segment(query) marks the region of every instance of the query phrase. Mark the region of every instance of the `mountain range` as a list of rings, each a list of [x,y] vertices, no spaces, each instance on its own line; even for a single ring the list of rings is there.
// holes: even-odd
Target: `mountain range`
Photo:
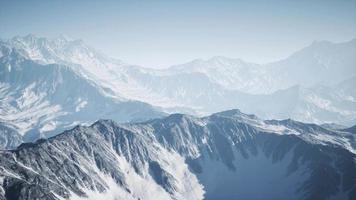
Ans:
[[[356,124],[356,94],[354,88],[356,77],[356,40],[342,43],[333,43],[325,41],[316,42],[285,59],[277,62],[261,65],[224,57],[216,57],[206,60],[198,59],[188,63],[174,66],[161,70],[145,68],[129,64],[109,57],[87,45],[81,40],[72,40],[62,37],[51,39],[39,37],[31,34],[23,37],[18,36],[8,40],[0,40],[0,122],[22,137],[18,142],[10,142],[2,134],[1,147],[12,148],[21,141],[32,141],[36,139],[50,137],[78,124],[89,124],[100,118],[112,119],[119,122],[140,121],[160,117],[177,112],[202,116],[223,110],[238,108],[247,113],[253,113],[265,119],[285,119],[289,118],[300,121],[320,124],[333,123],[348,126]]]
[[[206,60],[201,59],[159,70],[132,65],[109,57],[89,46],[81,40],[73,40],[62,37],[51,39],[29,35],[0,41],[0,150],[0,200],[8,200],[119,199],[303,199],[311,200],[326,199],[356,199],[356,137],[355,133],[356,115],[356,40],[342,43],[316,42],[283,60],[262,65],[219,56]]]
[[[89,126],[79,126],[48,139],[41,139],[36,142],[22,144],[14,150],[5,150],[0,152],[0,199],[20,200],[25,199],[109,199],[251,199],[356,199],[356,165],[355,161],[356,143],[355,133],[331,130],[314,124],[307,124],[291,120],[262,120],[255,116],[242,113],[238,110],[230,110],[201,118],[180,114],[175,114],[162,118],[140,123],[130,123],[118,124],[111,120],[100,120]]]

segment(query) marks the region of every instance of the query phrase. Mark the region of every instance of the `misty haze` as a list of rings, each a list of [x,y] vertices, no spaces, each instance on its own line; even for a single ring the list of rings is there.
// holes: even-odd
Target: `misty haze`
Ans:
[[[191,200],[262,200],[291,199],[324,200],[356,200],[356,1],[317,0],[313,1],[134,1],[88,1],[0,0],[0,200],[101,200],[155,200],[160,199]]]

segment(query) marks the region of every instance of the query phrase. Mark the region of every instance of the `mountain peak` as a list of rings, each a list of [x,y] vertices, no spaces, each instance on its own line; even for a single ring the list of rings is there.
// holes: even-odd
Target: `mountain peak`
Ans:
[[[60,35],[56,37],[51,38],[43,37],[38,36],[34,34],[27,34],[29,35],[21,36],[16,36],[8,40],[8,44],[9,43],[16,48],[29,51],[42,50],[60,51],[61,49],[66,48],[70,46],[80,46],[83,48],[88,48],[88,46],[80,39],[72,39],[64,35]]]
[[[231,116],[244,114],[238,109],[230,109],[232,110],[228,110],[216,113],[216,114],[226,116]]]
[[[100,119],[98,120],[90,126],[93,127],[100,125],[109,126],[118,126],[118,124],[114,121],[110,119]]]
[[[239,58],[234,58],[223,56],[214,56],[210,58],[206,61],[212,61],[227,62],[225,61],[234,62],[238,62],[245,63],[245,61]]]
[[[36,35],[37,34],[29,33],[31,34],[23,35],[25,36],[19,35],[15,36],[10,39],[10,41],[25,41],[29,42],[32,41],[45,40],[49,42],[52,41],[64,41],[68,42],[75,41],[75,39],[73,39],[65,35],[61,34],[55,37],[51,38],[44,37]]]
[[[184,120],[190,119],[193,117],[185,114],[177,113],[173,113],[175,114],[172,114],[165,118],[165,121],[176,122],[178,122]]]
[[[56,39],[64,41],[73,41],[74,39],[69,37],[69,36],[62,34],[59,35],[59,36],[54,39]]]
[[[37,36],[31,33],[27,35],[22,38],[29,40],[32,40],[37,38]]]
[[[232,109],[230,110],[224,111],[213,114],[212,116],[219,116],[231,118],[242,119],[252,120],[256,120],[259,118],[255,115],[251,114],[246,114],[242,112],[238,109]]]
[[[224,56],[214,56],[209,59],[207,60],[210,61],[221,61],[230,60],[232,59]]]
[[[50,38],[40,37],[33,34],[30,34],[25,36],[16,36],[4,43],[4,45],[8,45],[13,48],[19,51],[25,58],[33,60],[38,62],[42,64],[50,64],[55,63],[64,64],[68,65],[69,64],[81,65],[86,68],[90,67],[103,69],[101,68],[108,65],[114,62],[109,58],[88,45],[84,41],[80,39],[71,39],[63,35],[54,38]],[[120,62],[115,62],[116,64]]]
[[[316,45],[328,45],[333,44],[333,43],[327,40],[314,40],[311,44],[311,46]]]

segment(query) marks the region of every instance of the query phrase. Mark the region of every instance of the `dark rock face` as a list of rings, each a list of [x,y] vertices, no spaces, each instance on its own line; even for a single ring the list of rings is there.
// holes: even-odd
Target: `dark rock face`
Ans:
[[[237,111],[230,111],[202,118],[176,114],[163,118],[135,124],[120,124],[107,120],[101,120],[88,127],[77,127],[52,138],[22,145],[15,150],[1,152],[0,163],[0,178],[1,182],[0,199],[57,199],[62,198],[67,199],[74,195],[94,199],[91,192],[98,194],[109,194],[114,192],[117,198],[128,199],[240,199],[356,199],[356,156],[347,145],[355,141],[354,135],[343,132],[334,132],[312,124],[307,124],[291,121],[263,121],[254,116],[244,114]],[[323,134],[331,140],[327,144],[319,134]],[[146,189],[149,195],[142,194]],[[120,192],[112,189],[118,187]],[[142,185],[144,189],[137,189]]]

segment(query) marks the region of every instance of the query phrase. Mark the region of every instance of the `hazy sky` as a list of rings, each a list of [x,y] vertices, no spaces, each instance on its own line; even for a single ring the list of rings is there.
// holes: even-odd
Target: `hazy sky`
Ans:
[[[242,59],[253,62],[262,63],[273,61],[285,57],[316,40],[328,40],[336,42],[345,41],[356,38],[356,0],[326,0],[270,1],[266,0],[256,1],[247,0],[243,1],[193,1],[150,1],[146,0],[138,1],[96,1],[90,0],[86,1],[74,0],[70,1],[62,0],[0,0],[0,38],[8,38],[18,35],[33,33],[39,36],[54,37],[62,34],[76,39],[80,38],[90,45],[111,56],[129,63],[142,65],[148,67],[164,67],[198,58],[208,58],[216,55]]]

